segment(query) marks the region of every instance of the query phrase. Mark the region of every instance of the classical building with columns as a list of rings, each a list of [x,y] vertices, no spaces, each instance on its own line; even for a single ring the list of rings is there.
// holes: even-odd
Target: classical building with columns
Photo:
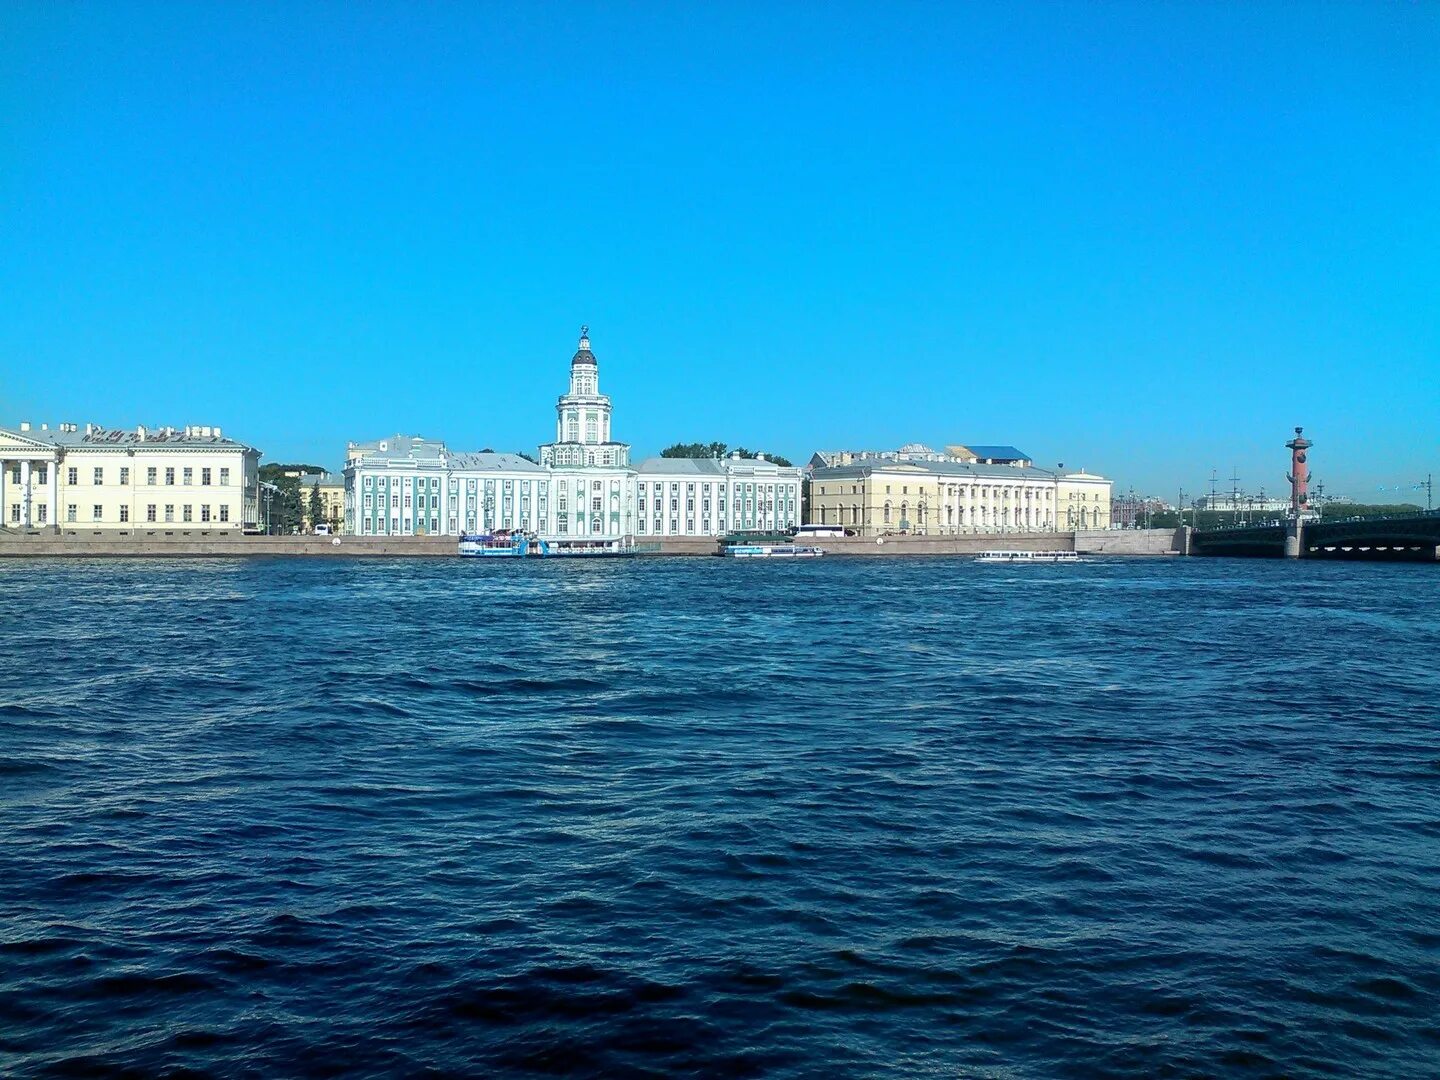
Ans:
[[[109,429],[91,424],[21,425],[0,429],[0,525],[9,529],[92,530],[244,530],[258,527],[258,450],[226,437],[215,427]]]
[[[600,392],[598,363],[584,327],[576,351],[571,359],[568,388],[557,401],[554,441],[539,446],[539,461],[501,452],[454,453],[441,441],[403,434],[348,446],[345,504],[346,529],[361,535],[463,534],[508,529],[529,532],[562,544],[613,544],[632,537],[710,536],[740,529],[778,529],[799,524],[801,471],[760,458],[690,459],[651,458],[632,466],[629,445],[612,438],[612,400]]]
[[[845,465],[811,465],[809,522],[842,526],[866,537],[899,532],[932,535],[971,533],[1044,532],[1110,527],[1111,480],[1082,471],[1064,471],[1035,468],[1024,455],[1015,455],[1015,464],[987,464],[958,460],[929,460],[918,457],[851,457]]]

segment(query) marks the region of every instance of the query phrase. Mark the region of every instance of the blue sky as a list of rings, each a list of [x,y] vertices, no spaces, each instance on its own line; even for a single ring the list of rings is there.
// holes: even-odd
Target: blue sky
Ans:
[[[1161,495],[1201,490],[1213,467],[1252,488],[1282,486],[1292,425],[1315,438],[1314,472],[1332,490],[1363,496],[1440,469],[1440,5],[1426,4],[645,5],[10,4],[0,8],[0,422],[217,423],[276,458],[339,464],[346,441],[402,431],[443,438],[456,448],[528,449],[549,438],[579,324],[589,323],[619,436],[647,454],[674,440],[726,440],[804,457],[818,447],[891,447],[907,441],[1008,443]]]

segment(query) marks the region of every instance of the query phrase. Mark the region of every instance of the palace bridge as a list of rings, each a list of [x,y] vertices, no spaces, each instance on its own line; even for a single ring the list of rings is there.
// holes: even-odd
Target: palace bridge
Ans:
[[[1326,520],[1293,520],[1264,525],[1195,529],[1189,538],[1189,553],[1195,555],[1279,557],[1421,561],[1440,561],[1440,510],[1414,513]]]

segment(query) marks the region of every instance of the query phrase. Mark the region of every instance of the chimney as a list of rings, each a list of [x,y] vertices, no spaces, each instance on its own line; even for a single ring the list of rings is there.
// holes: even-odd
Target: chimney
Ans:
[[[756,454],[756,461],[766,461],[766,455],[762,452]]]
[[[146,437],[146,428],[142,425],[138,425],[136,429],[137,440],[143,442]]]
[[[31,427],[30,422],[26,421],[22,421],[20,424],[20,432],[29,432]]]
[[[41,427],[41,431],[48,431],[48,424],[42,422]]]
[[[217,440],[222,438],[222,429],[218,426],[214,428],[214,436]]]

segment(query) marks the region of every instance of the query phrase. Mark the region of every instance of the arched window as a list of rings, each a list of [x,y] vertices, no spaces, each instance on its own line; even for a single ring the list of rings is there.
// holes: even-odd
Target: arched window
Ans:
[[[883,513],[883,520],[885,524],[890,524],[892,520],[892,505],[888,501],[884,504]]]

